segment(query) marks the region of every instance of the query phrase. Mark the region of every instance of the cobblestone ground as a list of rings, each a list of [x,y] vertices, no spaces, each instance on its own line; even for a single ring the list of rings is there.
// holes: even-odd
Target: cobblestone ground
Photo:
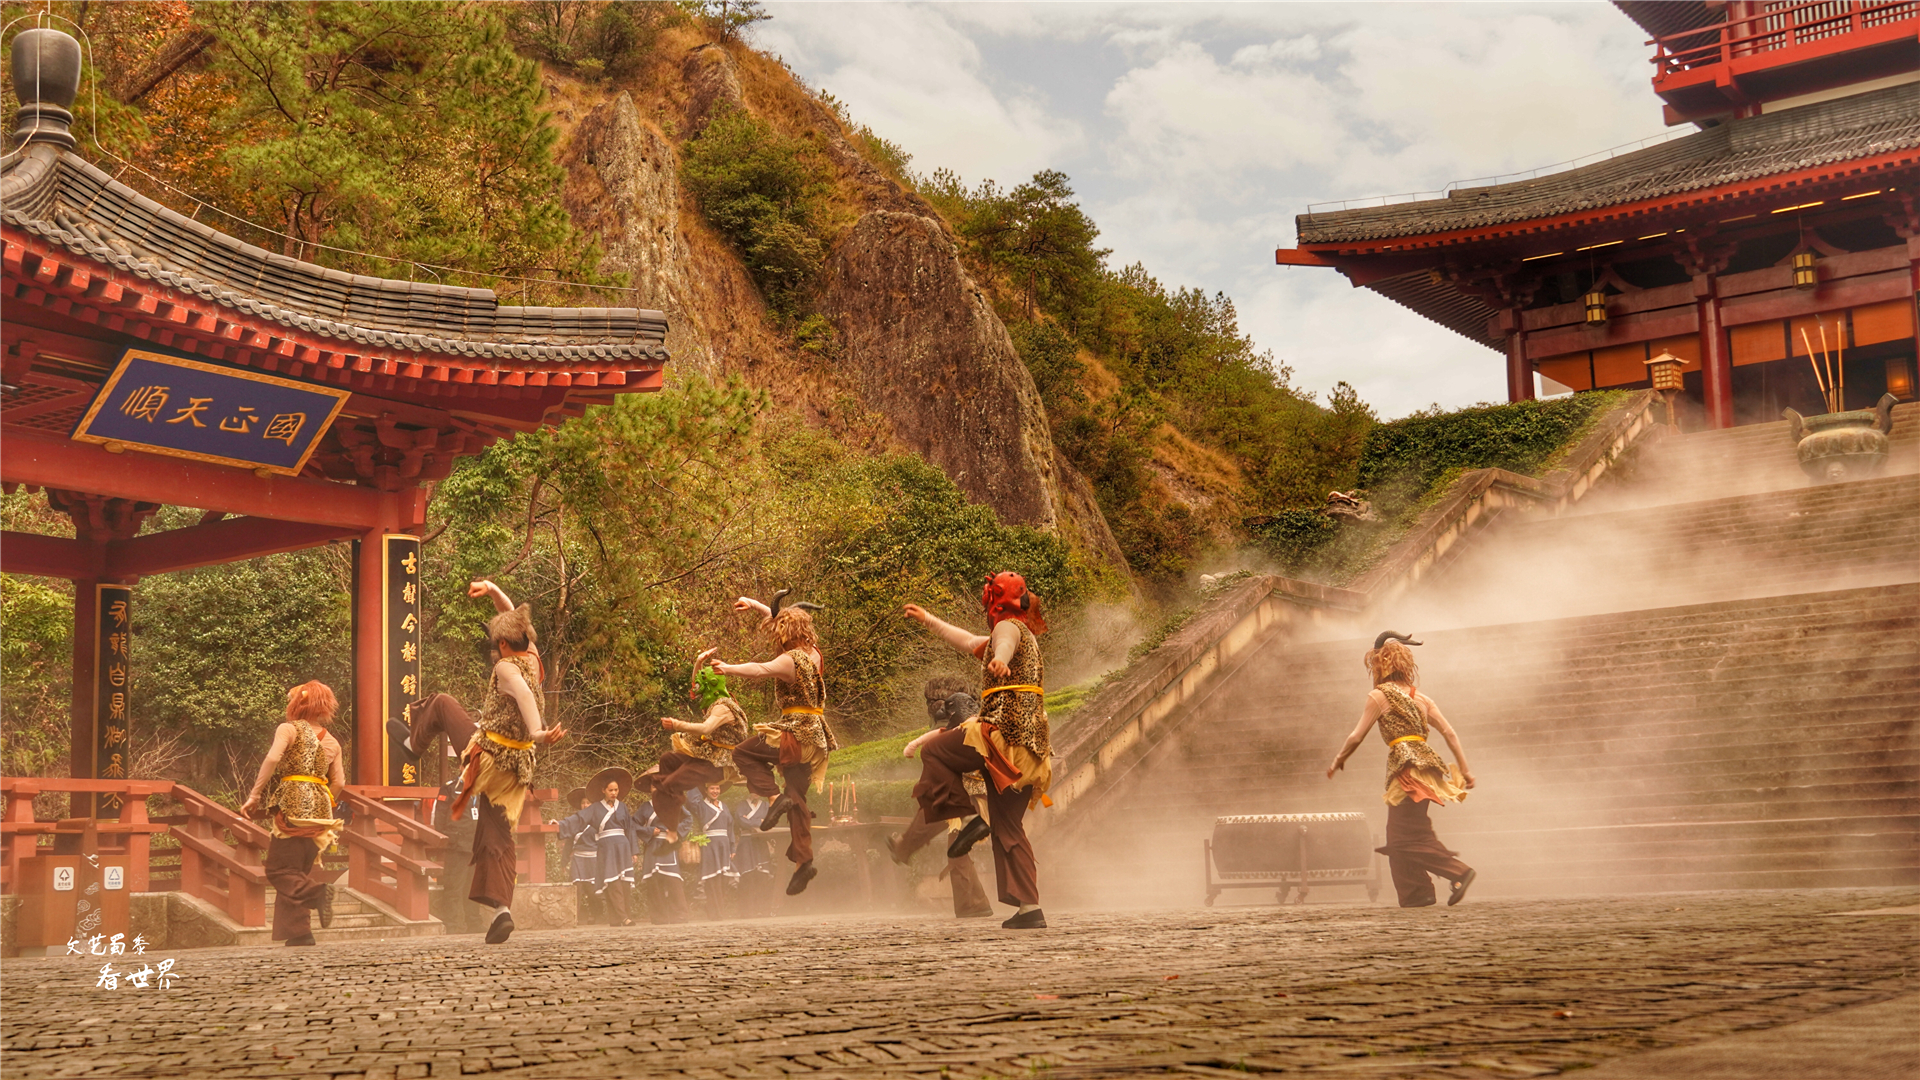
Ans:
[[[1913,916],[1837,914],[1920,903],[1912,889],[1680,894],[1566,901],[1496,900],[1412,912],[1363,904],[1055,914],[1049,931],[1008,933],[989,920],[871,917],[521,934],[498,948],[469,936],[309,948],[178,952],[173,989],[98,988],[99,959],[8,960],[0,974],[0,1069],[10,1080],[54,1076],[275,1077],[448,1077],[477,1072],[532,1077],[910,1076],[1087,1078],[1166,1073],[1241,1075],[1258,1072],[1364,1077],[1507,1077],[1545,1075],[1626,1054],[1778,1025],[1920,989],[1920,939]]]

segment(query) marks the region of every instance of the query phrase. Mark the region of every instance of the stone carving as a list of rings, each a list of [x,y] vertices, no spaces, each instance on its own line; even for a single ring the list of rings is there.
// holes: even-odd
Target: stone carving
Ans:
[[[1878,474],[1885,466],[1890,449],[1891,411],[1897,399],[1886,393],[1874,409],[1832,413],[1804,418],[1793,409],[1783,410],[1801,467],[1814,483],[1832,483],[1864,479]]]

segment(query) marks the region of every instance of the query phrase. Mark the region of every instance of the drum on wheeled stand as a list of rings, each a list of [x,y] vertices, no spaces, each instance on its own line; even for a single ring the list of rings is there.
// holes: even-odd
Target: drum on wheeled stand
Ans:
[[[1370,901],[1377,898],[1381,885],[1379,858],[1364,813],[1336,813],[1228,816],[1217,818],[1211,838],[1203,840],[1206,902],[1210,907],[1224,889],[1277,887],[1276,902],[1285,904],[1291,891],[1297,904],[1305,901],[1309,886],[1343,884],[1364,886]]]

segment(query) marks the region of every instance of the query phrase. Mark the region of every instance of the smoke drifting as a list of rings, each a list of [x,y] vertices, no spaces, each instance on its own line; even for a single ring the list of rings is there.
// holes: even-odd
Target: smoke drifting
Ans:
[[[1782,423],[1665,441],[1561,518],[1514,515],[1497,521],[1407,595],[1361,622],[1328,620],[1274,639],[1163,729],[1170,733],[1110,790],[1040,840],[1044,889],[1058,902],[1107,907],[1194,903],[1201,898],[1203,841],[1218,815],[1363,811],[1377,837],[1384,831],[1385,752],[1376,730],[1332,782],[1323,774],[1358,719],[1370,682],[1360,659],[1381,627],[1418,632],[1422,685],[1459,732],[1478,785],[1465,803],[1433,812],[1439,838],[1481,872],[1474,895],[1617,892],[1714,887],[1883,884],[1914,879],[1909,762],[1920,749],[1920,472],[1912,405],[1900,408],[1890,469],[1872,481],[1812,487],[1797,467]],[[1227,891],[1218,903],[1272,903],[1269,890]],[[1357,886],[1315,888],[1314,899],[1365,900]],[[1393,902],[1383,858],[1381,903]]]

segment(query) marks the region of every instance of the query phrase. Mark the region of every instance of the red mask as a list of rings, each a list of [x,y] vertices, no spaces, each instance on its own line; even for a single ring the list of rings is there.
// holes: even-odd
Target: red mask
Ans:
[[[1024,623],[1035,633],[1044,633],[1047,625],[1040,614],[1036,596],[1026,590],[1024,579],[1016,573],[1001,572],[988,578],[983,588],[982,601],[991,628],[1006,618],[1014,618]]]

